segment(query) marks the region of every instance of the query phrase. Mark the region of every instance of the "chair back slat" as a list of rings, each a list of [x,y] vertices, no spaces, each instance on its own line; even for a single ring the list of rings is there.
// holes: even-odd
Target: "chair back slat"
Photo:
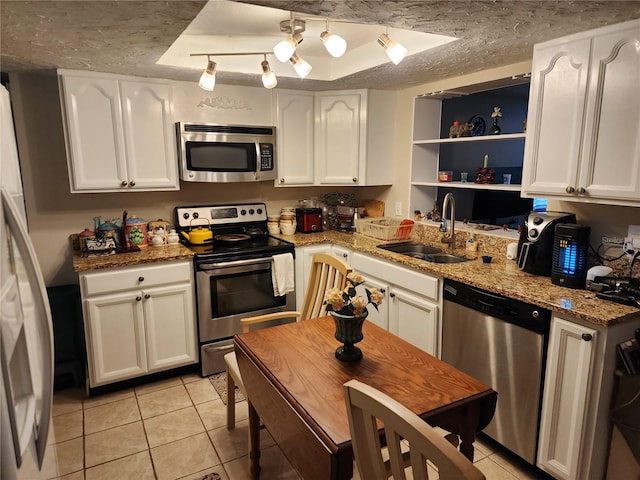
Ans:
[[[347,276],[352,270],[349,265],[339,258],[332,255],[320,253],[313,256],[309,277],[308,284],[301,311],[301,321],[326,315],[326,308],[323,304],[326,290],[330,288],[335,288],[344,289],[347,281]]]

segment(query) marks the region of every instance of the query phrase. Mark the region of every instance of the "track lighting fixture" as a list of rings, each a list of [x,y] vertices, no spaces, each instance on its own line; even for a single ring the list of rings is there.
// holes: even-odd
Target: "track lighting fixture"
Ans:
[[[321,33],[320,38],[329,54],[336,58],[341,57],[345,53],[347,46],[347,42],[341,37],[335,34],[329,32],[328,21],[326,23],[326,30]]]
[[[262,80],[264,88],[270,89],[274,88],[277,84],[277,79],[275,74],[271,70],[268,62],[264,54],[264,59],[261,63],[262,71],[263,71],[262,76]]]
[[[289,60],[293,66],[294,69],[300,78],[304,78],[308,76],[312,69],[311,65],[303,59],[294,53]]]
[[[382,46],[390,60],[396,65],[397,65],[401,62],[408,52],[408,50],[401,44],[391,39],[388,34],[384,33],[379,36],[377,43]]]
[[[300,33],[296,33],[291,35],[286,39],[281,41],[273,48],[273,52],[277,59],[281,62],[287,62],[295,52],[298,44],[302,42],[303,38]]]
[[[210,60],[208,56],[208,63],[200,78],[199,83],[200,88],[208,91],[212,91],[215,85],[216,63]]]

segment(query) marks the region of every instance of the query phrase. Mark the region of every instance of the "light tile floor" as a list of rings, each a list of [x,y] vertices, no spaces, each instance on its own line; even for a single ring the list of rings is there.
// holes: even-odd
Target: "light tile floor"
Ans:
[[[248,426],[246,402],[236,403],[236,427],[233,431],[226,428],[225,406],[209,380],[193,374],[174,378],[87,399],[81,389],[67,389],[55,392],[53,406],[53,431],[50,436],[44,478],[72,480],[129,479],[169,479],[199,480],[208,473],[217,472],[222,480],[249,480],[247,449]],[[491,480],[536,479],[545,477],[519,461],[499,452],[487,442],[477,440],[475,465]],[[267,432],[262,430],[261,477],[265,480],[300,479]]]

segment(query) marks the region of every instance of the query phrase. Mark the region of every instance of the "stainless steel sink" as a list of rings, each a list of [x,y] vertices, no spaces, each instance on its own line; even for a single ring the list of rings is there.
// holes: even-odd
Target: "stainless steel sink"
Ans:
[[[414,242],[403,242],[401,243],[397,243],[381,245],[378,245],[379,248],[414,258],[435,263],[458,263],[471,260],[465,257],[442,252],[442,249]]]
[[[410,256],[416,256],[414,255],[422,256],[430,254],[441,253],[442,249],[414,242],[402,242],[400,243],[394,243],[382,245],[379,245],[378,248]]]

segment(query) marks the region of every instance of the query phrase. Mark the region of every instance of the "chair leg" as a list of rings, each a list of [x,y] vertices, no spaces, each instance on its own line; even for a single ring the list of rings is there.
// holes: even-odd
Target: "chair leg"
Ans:
[[[227,429],[235,429],[235,383],[233,377],[227,372]]]

